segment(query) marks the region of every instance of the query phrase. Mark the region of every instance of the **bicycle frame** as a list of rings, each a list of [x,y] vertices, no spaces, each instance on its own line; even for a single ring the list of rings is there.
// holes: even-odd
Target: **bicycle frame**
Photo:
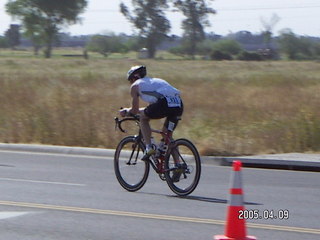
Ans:
[[[167,171],[172,171],[176,169],[177,168],[168,169],[164,169],[164,162],[169,153],[173,146],[174,141],[172,137],[172,131],[168,131],[167,133],[159,130],[153,129],[150,130],[154,133],[161,134],[162,138],[164,139],[164,143],[167,147],[167,148],[164,153],[160,154],[160,156],[158,157],[152,156],[153,161],[152,162],[149,158],[149,162],[156,173],[160,174],[164,174]],[[115,129],[119,128],[121,132],[126,133],[126,130],[123,129],[121,124],[126,121],[135,121],[136,123],[139,127],[139,131],[138,135],[136,135],[138,146],[140,149],[139,144],[141,143],[145,147],[143,140],[142,131],[141,133],[140,125],[139,116],[134,116],[121,119],[120,121],[118,117],[114,117],[115,123]],[[134,155],[131,155],[128,164],[133,156]],[[137,161],[137,159],[134,160]]]

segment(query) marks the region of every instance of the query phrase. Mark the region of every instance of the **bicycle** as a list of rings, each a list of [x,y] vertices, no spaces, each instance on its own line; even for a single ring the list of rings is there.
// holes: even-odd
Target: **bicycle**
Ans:
[[[138,127],[138,134],[133,136],[127,136],[122,139],[117,146],[114,157],[114,170],[118,181],[123,188],[131,192],[137,191],[143,187],[149,177],[150,165],[159,176],[161,180],[166,181],[170,189],[176,194],[180,196],[185,196],[193,192],[199,183],[201,172],[201,163],[200,156],[197,149],[192,142],[187,139],[181,138],[173,141],[172,132],[165,133],[159,130],[152,129],[152,132],[162,135],[163,143],[162,142],[163,148],[159,147],[156,150],[156,154],[151,156],[146,160],[141,160],[144,154],[145,146],[140,127],[139,116],[135,116],[131,117],[127,117],[120,120],[116,116],[115,121],[115,128],[126,134],[126,130],[122,127],[123,122],[130,121],[134,121]],[[153,144],[153,148],[157,145]]]

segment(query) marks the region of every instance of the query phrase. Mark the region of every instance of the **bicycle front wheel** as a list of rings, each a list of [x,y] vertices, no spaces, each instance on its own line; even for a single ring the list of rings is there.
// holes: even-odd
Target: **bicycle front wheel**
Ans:
[[[142,161],[141,159],[143,155],[144,146],[133,136],[128,136],[121,140],[116,149],[114,157],[114,168],[117,179],[121,186],[125,189],[129,191],[136,191],[142,188],[147,180],[149,174],[150,166],[148,161]]]
[[[178,195],[183,196],[187,195],[193,192],[197,186],[199,182],[201,173],[201,162],[199,154],[195,146],[189,140],[185,139],[179,139],[174,142],[173,146],[170,150],[165,162],[165,168],[166,170],[165,175],[167,183],[171,190]]]

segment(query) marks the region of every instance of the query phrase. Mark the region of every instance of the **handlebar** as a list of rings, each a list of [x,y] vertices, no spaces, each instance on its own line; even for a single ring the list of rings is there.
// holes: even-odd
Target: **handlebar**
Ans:
[[[138,115],[133,115],[129,117],[127,117],[120,119],[117,117],[114,118],[115,122],[115,130],[117,130],[117,127],[121,132],[126,133],[128,132],[122,127],[122,123],[126,121],[135,121],[136,125],[140,127],[139,122],[140,124],[140,116]],[[164,137],[162,138],[168,139],[169,142],[172,138],[172,132],[170,131],[167,132],[169,133],[166,133],[160,130],[151,129],[152,132],[160,134]]]
[[[127,117],[126,117],[122,119],[120,119],[117,117],[114,118],[115,122],[115,131],[118,128],[121,132],[126,133],[127,131],[122,128],[122,123],[126,121],[134,121],[138,124],[140,122],[140,118],[139,115],[133,115],[135,116]]]

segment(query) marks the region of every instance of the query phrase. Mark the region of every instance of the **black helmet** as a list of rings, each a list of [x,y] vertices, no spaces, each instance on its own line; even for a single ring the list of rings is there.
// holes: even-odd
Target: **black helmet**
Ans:
[[[127,74],[127,80],[131,80],[132,78],[135,74],[139,74],[140,78],[141,78],[145,77],[147,73],[146,66],[141,65],[139,66],[135,66],[131,67]]]

